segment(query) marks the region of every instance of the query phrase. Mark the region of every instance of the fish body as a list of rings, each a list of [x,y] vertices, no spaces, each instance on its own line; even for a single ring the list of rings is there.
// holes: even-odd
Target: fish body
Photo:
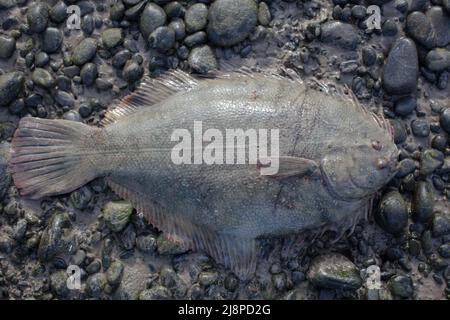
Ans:
[[[39,197],[69,192],[96,177],[104,176],[113,190],[121,196],[130,200],[138,210],[144,212],[151,223],[188,247],[205,251],[244,278],[255,269],[255,239],[262,236],[281,235],[327,226],[347,226],[365,210],[373,194],[387,183],[395,173],[397,161],[397,151],[386,124],[363,109],[354,99],[313,89],[296,80],[261,74],[234,74],[214,79],[197,80],[178,71],[160,80],[149,80],[133,95],[125,99],[112,111],[109,124],[102,128],[89,127],[83,124],[61,120],[23,119],[13,141],[11,168],[16,185],[26,196]],[[201,123],[202,134],[211,129],[225,134],[229,129],[256,130],[278,130],[279,175],[262,175],[259,166],[248,162],[239,164],[173,163],[173,150],[178,142],[173,140],[173,133],[180,129],[192,132],[195,123]],[[194,155],[199,146],[203,149],[212,141],[201,141],[191,149]],[[248,151],[251,145],[240,146]]]

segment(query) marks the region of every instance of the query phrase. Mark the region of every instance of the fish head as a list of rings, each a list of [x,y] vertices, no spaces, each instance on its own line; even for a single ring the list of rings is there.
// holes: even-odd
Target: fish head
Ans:
[[[383,134],[376,135],[371,138],[361,138],[351,147],[333,151],[322,159],[321,164],[322,175],[329,191],[339,199],[350,200],[365,198],[375,193],[389,182],[395,176],[398,166],[398,150],[390,136],[383,132]]]

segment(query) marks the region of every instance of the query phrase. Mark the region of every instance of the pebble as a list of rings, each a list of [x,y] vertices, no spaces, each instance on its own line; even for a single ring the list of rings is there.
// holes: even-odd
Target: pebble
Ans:
[[[93,32],[95,27],[95,23],[93,18],[91,15],[87,15],[83,17],[81,21],[81,28],[86,35],[91,35]]]
[[[280,274],[276,274],[272,275],[272,282],[274,286],[275,290],[279,291],[277,292],[282,292],[286,290],[287,284],[287,278],[285,273],[278,273]]]
[[[450,220],[448,217],[441,213],[436,213],[432,221],[432,233],[433,237],[437,237],[444,236],[450,234]]]
[[[369,46],[366,46],[362,48],[362,57],[363,63],[367,66],[371,66],[375,64],[377,57],[377,53],[375,49]]]
[[[84,39],[77,45],[73,51],[72,57],[72,61],[75,65],[80,66],[81,66],[90,61],[95,57],[97,50],[97,43],[95,39],[89,38],[85,38],[87,39]]]
[[[50,275],[50,287],[52,291],[57,297],[62,298],[66,297],[69,291],[67,284],[68,276],[65,270],[58,270]]]
[[[162,26],[155,29],[149,36],[147,42],[150,48],[156,49],[158,51],[162,53],[166,52],[174,46],[175,42],[175,31],[171,28],[166,26]]]
[[[146,1],[142,1],[137,4],[127,9],[124,14],[125,15],[125,19],[129,21],[134,21],[138,19],[143,11],[146,5]]]
[[[112,64],[115,68],[119,69],[123,68],[123,67],[127,61],[131,58],[131,54],[129,50],[125,49],[120,51],[119,51],[113,56],[112,60]]]
[[[44,67],[50,62],[50,58],[47,53],[43,52],[40,52],[36,54],[35,59],[35,66],[38,67]]]
[[[267,3],[263,2],[261,2],[259,3],[258,12],[258,20],[259,24],[266,27],[270,24],[271,18],[271,13]]]
[[[11,176],[8,167],[8,160],[9,156],[8,155],[10,147],[9,143],[5,142],[1,142],[0,145],[0,201],[5,196],[8,190],[8,188],[11,182]]]
[[[357,31],[353,25],[346,23],[338,21],[330,21],[323,24],[321,29],[320,40],[325,43],[334,44],[344,49],[355,50],[361,40],[359,35]]]
[[[190,48],[194,47],[199,46],[206,43],[207,41],[207,36],[205,32],[204,31],[200,31],[186,37],[184,40],[184,44],[188,47]]]
[[[400,193],[396,191],[392,191],[384,195],[380,203],[380,209],[376,212],[375,217],[379,225],[386,231],[393,234],[397,234],[401,232],[406,228],[408,221],[408,209],[406,203]]]
[[[175,31],[175,40],[179,41],[180,40],[184,39],[186,34],[185,24],[183,20],[181,19],[174,19],[169,23],[168,27]]]
[[[144,68],[139,64],[133,60],[129,60],[125,65],[125,66],[122,72],[122,76],[127,82],[132,83],[138,80],[143,76],[144,72]]]
[[[228,291],[233,292],[239,287],[239,278],[238,278],[233,274],[228,274],[224,280],[224,286]]]
[[[401,160],[399,163],[398,171],[396,175],[396,177],[402,178],[415,171],[416,167],[416,163],[414,160],[408,158]]]
[[[88,293],[91,297],[98,298],[99,298],[105,288],[107,284],[107,280],[105,274],[103,273],[97,273],[88,277],[87,281],[86,282],[86,289]]]
[[[149,289],[147,289],[143,291],[139,294],[139,300],[165,300],[170,299],[172,295],[171,294],[169,290],[165,287],[158,285],[157,285]]]
[[[403,37],[396,40],[389,52],[383,71],[382,79],[384,88],[388,93],[396,95],[406,95],[412,93],[416,90],[418,73],[419,68],[418,63],[417,49],[413,41],[410,39]]]
[[[410,277],[409,276],[405,276],[397,275],[390,279],[389,283],[389,287],[393,295],[402,298],[411,298],[414,292],[412,281]]]
[[[113,88],[113,84],[108,80],[100,78],[97,78],[95,82],[97,89],[104,91],[109,90]]]
[[[71,93],[64,91],[60,90],[56,92],[56,93],[54,96],[55,100],[59,105],[63,107],[67,106],[68,107],[73,108],[75,104],[75,101],[73,96]]]
[[[75,265],[80,266],[84,261],[86,257],[86,253],[84,250],[78,249],[75,254],[71,257],[71,263]]]
[[[47,53],[54,53],[58,51],[61,47],[63,40],[63,35],[60,30],[56,28],[50,27],[45,30],[45,31],[43,35],[42,48],[42,50],[46,52]]]
[[[113,261],[109,267],[106,272],[106,276],[107,280],[110,285],[115,286],[119,285],[122,279],[123,275],[124,267],[123,263],[117,260]]]
[[[50,9],[49,14],[51,20],[57,23],[61,23],[66,19],[68,15],[67,10],[67,5],[63,2],[65,1],[59,1]]]
[[[212,50],[209,46],[206,45],[192,49],[189,55],[188,61],[191,68],[196,72],[201,74],[205,74],[212,70],[217,69],[218,67],[216,58]]]
[[[33,71],[32,78],[32,79],[35,84],[48,89],[54,87],[55,83],[55,80],[51,73],[45,69],[41,68],[37,68]]]
[[[405,126],[403,123],[397,120],[391,120],[390,122],[394,130],[394,141],[396,144],[400,144],[404,142],[406,140],[407,136],[407,134]]]
[[[29,5],[27,12],[27,20],[29,27],[30,32],[35,33],[42,33],[46,28],[48,23],[49,13],[49,8],[47,4],[42,2],[34,2]]]
[[[366,16],[367,10],[365,6],[361,5],[356,5],[351,8],[352,13],[353,17],[354,17],[357,19],[362,19]]]
[[[0,75],[0,105],[6,106],[10,104],[14,100],[15,100],[22,90],[24,83],[24,76],[22,72],[11,72]]]
[[[148,235],[141,235],[136,238],[136,245],[139,251],[146,253],[150,253],[155,251],[157,247],[157,241],[155,236],[151,234],[146,234]]]
[[[439,246],[438,251],[440,255],[444,258],[450,258],[450,243],[446,243]]]
[[[75,76],[79,76],[80,74],[80,67],[79,67],[75,65],[71,65],[73,66],[68,66],[63,69],[63,73],[68,77],[70,78],[74,78]]]
[[[443,48],[436,48],[436,49],[429,51],[425,58],[425,64],[429,70],[436,72],[441,72],[445,70],[450,68],[450,50]]]
[[[111,28],[104,31],[103,31],[101,36],[102,42],[105,48],[108,49],[112,49],[120,45],[123,41],[123,33],[121,28]]]
[[[14,53],[16,49],[16,41],[14,38],[6,36],[0,35],[0,59],[7,59],[11,57]]]
[[[431,220],[433,215],[434,201],[434,197],[432,187],[428,182],[424,181],[419,181],[416,186],[413,196],[411,206],[411,212],[414,220],[418,222],[425,223]]]
[[[38,256],[40,261],[43,262],[50,261],[57,254],[64,250],[64,241],[61,239],[65,229],[67,229],[71,227],[69,216],[67,213],[55,213],[51,218],[47,226],[43,232],[41,238],[38,249]]]
[[[123,19],[125,11],[125,7],[123,3],[119,1],[117,2],[116,2],[111,6],[110,13],[110,19],[114,21],[120,21]]]
[[[396,22],[392,19],[388,19],[383,23],[382,28],[382,32],[384,36],[395,36],[398,32],[398,28]]]
[[[149,3],[144,9],[141,14],[139,24],[142,35],[146,40],[150,34],[157,28],[164,25],[167,19],[166,15],[163,9],[158,5],[153,3]]]
[[[307,273],[307,277],[312,284],[318,287],[333,289],[350,289],[354,290],[359,288],[363,284],[357,267],[349,260],[345,257],[339,254],[326,254],[317,257],[313,260]]]
[[[14,240],[9,236],[5,234],[0,233],[0,252],[7,254],[11,253],[13,249],[14,245]]]
[[[128,250],[132,250],[134,247],[136,243],[136,234],[134,226],[132,224],[128,224],[125,228],[119,235],[120,240],[121,242],[120,243],[123,249]]]
[[[249,36],[256,26],[258,13],[258,7],[255,1],[251,0],[216,0],[211,5],[209,9],[207,32],[209,40],[215,45],[226,47],[232,46],[242,41]]]
[[[428,175],[432,173],[437,169],[443,165],[444,159],[444,154],[441,152],[437,150],[433,149],[428,149],[423,152],[421,156],[420,173],[424,175]]]
[[[442,8],[438,6],[433,6],[425,14],[419,11],[415,11],[408,15],[406,22],[406,32],[420,44],[429,49],[437,47],[445,47],[450,41],[450,34],[448,30],[450,23],[450,17],[443,12]]]
[[[87,86],[92,86],[95,82],[95,81],[98,76],[98,72],[96,64],[92,63],[87,63],[81,68],[80,75],[83,84]]]
[[[169,18],[176,18],[183,17],[186,11],[184,7],[180,2],[176,1],[171,1],[173,2],[170,2],[164,6],[164,10]]]
[[[116,232],[122,231],[126,226],[129,223],[131,215],[133,211],[133,208],[129,202],[123,201],[111,201],[106,203],[102,210],[104,219],[107,225],[111,231]]]
[[[193,33],[204,29],[206,26],[208,18],[208,9],[206,5],[202,3],[196,3],[191,6],[186,10],[184,18],[187,33]]]
[[[446,108],[440,115],[439,122],[440,120],[440,125],[443,130],[450,134],[450,108]]]
[[[411,128],[414,135],[418,137],[428,137],[430,133],[430,128],[428,123],[427,120],[423,119],[416,119],[411,122]]]
[[[98,259],[94,259],[91,263],[87,265],[86,270],[87,273],[91,275],[92,274],[94,274],[100,271],[101,267],[101,261]]]
[[[402,116],[406,116],[410,114],[415,110],[417,106],[417,102],[415,98],[409,96],[400,99],[396,102],[394,110],[396,114]]]
[[[209,286],[216,282],[218,278],[218,273],[216,272],[204,271],[199,274],[199,276],[198,280],[201,285],[205,287]]]

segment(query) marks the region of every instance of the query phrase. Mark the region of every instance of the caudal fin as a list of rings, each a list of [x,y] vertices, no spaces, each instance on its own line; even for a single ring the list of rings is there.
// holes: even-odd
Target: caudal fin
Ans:
[[[63,120],[50,120],[35,118],[22,118],[11,144],[11,155],[9,166],[15,184],[21,194],[33,198],[40,198],[46,196],[66,193],[72,191],[88,182],[96,177],[97,173],[94,162],[89,152],[89,140],[97,129],[78,122]]]

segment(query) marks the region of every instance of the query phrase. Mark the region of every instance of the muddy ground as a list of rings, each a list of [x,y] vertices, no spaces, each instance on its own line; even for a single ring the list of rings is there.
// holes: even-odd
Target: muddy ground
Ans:
[[[8,144],[3,146],[0,215],[0,299],[325,299],[449,299],[450,197],[450,150],[444,110],[450,107],[450,87],[448,79],[450,64],[450,39],[440,39],[431,44],[406,27],[407,17],[416,12],[426,13],[438,6],[444,15],[432,26],[434,34],[450,33],[449,1],[373,1],[381,6],[381,30],[368,31],[363,22],[368,17],[363,10],[371,4],[365,1],[292,1],[268,0],[269,22],[260,17],[257,29],[238,44],[223,49],[209,40],[193,45],[187,52],[205,44],[210,46],[219,68],[244,67],[299,75],[306,82],[318,80],[331,86],[351,89],[365,107],[393,121],[397,145],[402,152],[401,159],[411,159],[406,174],[397,177],[377,195],[371,215],[334,243],[335,235],[329,232],[312,241],[308,239],[262,239],[259,244],[261,252],[255,277],[245,283],[202,253],[187,252],[164,238],[164,234],[153,228],[138,212],[125,210],[126,221],[116,232],[105,220],[105,205],[120,199],[99,179],[70,194],[38,200],[20,197],[6,170]],[[54,27],[63,33],[61,48],[48,54],[49,62],[36,61],[43,50],[43,32],[27,18],[27,13],[36,1],[0,1],[0,35],[14,40],[15,48],[0,59],[0,74],[21,71],[26,83],[7,105],[0,106],[1,141],[9,143],[20,118],[29,115],[47,118],[64,118],[96,125],[114,102],[134,90],[143,74],[156,77],[167,69],[176,68],[195,73],[211,68],[211,64],[203,60],[199,68],[179,53],[185,37],[178,39],[173,48],[162,53],[148,47],[139,27],[138,18],[111,18],[111,6],[117,1],[66,1],[66,5],[77,4],[83,8],[82,17],[91,16],[94,26],[90,31],[88,17],[82,30],[67,30],[66,17],[55,23],[52,13],[43,28]],[[98,68],[96,78],[108,82],[86,85],[80,75],[81,62],[77,70],[70,59],[80,41],[88,37],[100,40],[102,32],[111,27],[122,28],[121,43],[109,49],[99,44],[93,58],[87,60]],[[394,74],[417,63],[417,76],[412,90],[398,94],[391,88],[387,90],[383,77],[392,48],[406,35],[419,56],[399,55],[394,65],[401,66]],[[380,204],[390,190],[397,192],[408,215],[401,232],[389,233],[389,227],[374,219],[380,211]],[[113,66],[113,56],[126,47],[129,61],[136,63],[137,75],[125,76],[123,68]],[[66,285],[68,265],[80,266],[82,288],[68,289]],[[55,80],[47,86],[37,85],[32,76],[37,67],[47,70]],[[427,53],[440,47],[444,66],[430,71]],[[368,285],[366,269],[376,265],[380,271],[379,285],[374,289]],[[414,216],[413,204],[432,202],[423,219]],[[318,264],[338,265],[337,269],[325,271],[325,280],[319,280]],[[205,3],[210,11],[210,0],[179,2],[184,11],[196,2]],[[326,24],[334,21],[349,25],[351,29],[327,28]],[[124,1],[124,10],[148,1]],[[417,118],[429,129],[412,129]],[[41,1],[51,8],[64,5],[57,1]],[[403,98],[409,99],[403,112],[397,104]],[[417,191],[421,182],[428,184],[424,192]],[[163,7],[172,1],[154,1]],[[60,90],[69,94],[57,100]]]

